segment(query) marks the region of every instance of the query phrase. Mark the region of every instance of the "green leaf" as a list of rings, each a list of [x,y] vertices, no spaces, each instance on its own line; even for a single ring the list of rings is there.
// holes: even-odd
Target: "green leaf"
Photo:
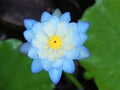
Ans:
[[[84,44],[87,46],[91,53],[91,58],[88,59],[80,62],[82,66],[84,66],[93,76],[99,89],[100,90],[119,90],[120,88],[120,0],[96,0],[96,1],[95,5],[86,11],[84,15],[82,20],[85,21],[89,21],[91,24],[90,28],[88,32],[89,37],[87,43]]]
[[[23,43],[17,40],[11,39],[12,40],[0,41],[0,90],[52,90],[54,86],[51,82],[47,73],[43,71],[37,74],[33,74],[31,71],[31,66],[32,60],[31,60],[26,56],[19,52],[19,48],[21,45]]]

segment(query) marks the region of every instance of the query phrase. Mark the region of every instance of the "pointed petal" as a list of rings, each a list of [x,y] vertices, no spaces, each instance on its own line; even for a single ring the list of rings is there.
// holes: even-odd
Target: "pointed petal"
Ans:
[[[28,53],[28,55],[30,58],[37,59],[38,58],[38,54],[37,51],[39,51],[35,48],[34,47],[30,48],[30,49]]]
[[[33,60],[31,67],[31,69],[33,73],[37,73],[41,71],[43,68],[41,62],[41,60],[37,59],[39,60]]]
[[[55,9],[53,13],[51,14],[58,17],[60,17],[62,13],[59,9]]]
[[[37,22],[37,24],[36,22],[32,28],[32,30],[35,34],[42,30],[43,24],[39,22]]]
[[[23,44],[20,49],[21,52],[27,54],[30,48],[31,48],[31,44],[28,42],[27,42]]]
[[[60,69],[61,68],[63,64],[63,60],[61,59],[59,59],[55,62],[54,62],[52,66],[55,68]]]
[[[82,32],[75,32],[73,35],[73,42],[75,46],[78,46],[84,44],[88,37],[87,34],[86,34]]]
[[[23,31],[25,32],[23,33],[26,40],[30,42],[33,38],[33,34],[32,30],[25,30],[27,31]]]
[[[75,66],[73,60],[69,59],[68,61],[68,59],[64,59],[63,66],[63,70],[68,73],[73,73],[75,70]]]
[[[86,32],[88,29],[90,24],[87,22],[78,22],[77,27],[78,25],[78,31],[82,32]]]
[[[50,79],[51,79],[54,84],[57,84],[58,83],[60,79],[62,74],[62,70],[58,69],[51,69],[49,72]]]
[[[38,22],[32,19],[26,19],[24,20],[24,24],[26,28],[27,29],[31,29],[34,23]]]
[[[73,51],[66,53],[65,58],[69,59],[73,59],[77,60],[84,59],[90,57],[90,54],[86,47],[82,46],[77,46],[79,47],[76,47]]]
[[[87,34],[83,33],[80,33],[80,36],[81,44],[85,43],[85,41],[86,41],[88,37]]]
[[[70,22],[68,27],[70,31],[71,30],[75,32],[76,32],[77,28],[77,24],[72,22],[71,24]]]
[[[48,71],[52,68],[52,62],[51,61],[42,59],[41,62],[42,65],[45,70]]]
[[[75,50],[70,51],[65,54],[65,58],[70,59],[80,59],[80,49],[76,48],[73,49]]]
[[[71,19],[70,14],[71,13],[67,12],[65,13],[60,16],[60,20],[63,21],[70,22]]]
[[[46,12],[46,11],[42,13],[41,18],[41,22],[45,22],[50,20],[51,16],[48,12]]]
[[[89,58],[90,57],[90,53],[86,47],[82,46],[79,48],[80,52],[80,58],[78,59],[82,59]]]
[[[55,35],[56,29],[54,26],[54,25],[51,24],[51,22],[47,24],[43,29],[43,30],[48,37],[50,37],[54,35]]]

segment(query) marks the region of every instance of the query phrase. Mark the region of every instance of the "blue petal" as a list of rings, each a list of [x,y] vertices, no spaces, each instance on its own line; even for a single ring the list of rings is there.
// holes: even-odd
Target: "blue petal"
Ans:
[[[75,66],[73,60],[69,59],[64,59],[63,66],[63,70],[68,73],[73,73],[75,70]]]
[[[78,25],[78,31],[82,32],[86,32],[88,29],[90,24],[87,22],[78,22],[77,27]]]
[[[42,65],[45,70],[48,71],[52,68],[52,62],[48,60],[42,59],[41,62]]]
[[[70,22],[71,19],[70,14],[71,13],[67,12],[65,13],[60,16],[60,20],[63,21]]]
[[[32,47],[32,49],[31,47],[28,53],[28,56],[33,59],[35,59],[39,58],[38,55],[37,51],[39,51],[37,49]]]
[[[61,12],[59,9],[55,9],[53,13],[51,14],[55,16],[60,17],[62,13]]]
[[[51,69],[49,72],[50,79],[51,79],[54,84],[57,84],[58,83],[60,79],[62,74],[62,70],[60,69]]]
[[[88,37],[87,34],[83,33],[80,33],[80,37],[81,43],[82,44],[86,41]]]
[[[39,60],[33,60],[31,67],[31,69],[33,73],[37,73],[41,71],[43,68],[41,62],[41,60],[37,59]]]
[[[81,47],[76,47],[78,48],[74,48],[74,50],[70,51],[65,54],[65,58],[70,59],[80,59],[80,49],[79,48]]]
[[[68,25],[69,30],[73,30],[71,31],[76,32],[77,30],[77,24],[72,22],[73,23],[69,23],[69,27]]]
[[[90,53],[86,47],[82,46],[79,48],[80,52],[80,58],[78,59],[82,59],[89,58],[90,57]]]
[[[46,12],[46,11],[42,13],[41,18],[41,22],[45,22],[50,20],[51,16],[48,12]]]
[[[62,59],[58,59],[58,61],[57,59],[55,63],[54,61],[52,65],[53,67],[54,68],[60,69],[61,68],[63,64],[63,60]]]
[[[42,26],[43,28],[43,24],[39,22],[35,23],[32,29],[33,33],[35,34],[39,32],[39,31],[43,29]]]
[[[32,30],[25,30],[27,31],[23,31],[25,32],[23,33],[26,40],[30,42],[33,38],[33,34]]]
[[[87,48],[83,46],[77,46],[73,51],[66,53],[65,58],[69,59],[73,59],[77,60],[84,59],[90,57],[90,54]]]
[[[24,24],[26,28],[27,29],[31,29],[34,23],[36,22],[38,22],[32,19],[26,19],[24,20]]]
[[[31,44],[28,42],[27,42],[23,44],[20,49],[21,52],[27,54],[30,48],[31,48]]]
[[[80,46],[78,45],[82,44],[81,39],[79,33],[75,33],[77,32],[73,33],[73,37],[72,35],[73,39],[73,42],[74,46]]]

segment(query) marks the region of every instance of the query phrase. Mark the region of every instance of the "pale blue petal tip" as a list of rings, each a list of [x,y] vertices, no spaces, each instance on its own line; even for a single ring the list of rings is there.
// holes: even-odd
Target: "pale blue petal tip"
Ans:
[[[26,32],[25,30],[23,34],[25,38],[25,39],[30,42],[31,41],[33,37],[33,33],[32,30],[26,30]]]
[[[78,22],[78,30],[81,32],[86,32],[88,29],[90,25],[90,23],[88,22]]]
[[[89,51],[86,47],[82,46],[80,50],[80,59],[90,58],[89,57],[91,56]]]
[[[43,65],[44,70],[49,71],[52,67],[52,62],[48,60],[42,59],[41,61],[42,67]]]
[[[75,70],[75,66],[73,60],[66,60],[65,62],[64,60],[63,66],[63,70],[68,73],[73,73]]]
[[[80,57],[80,52],[78,48],[75,48],[74,51],[69,52],[65,55],[67,59],[79,59]]]
[[[58,17],[60,17],[62,13],[59,9],[55,9],[53,13],[51,14]]]
[[[67,12],[65,13],[60,16],[60,20],[63,21],[70,22],[71,20],[70,14],[71,13]]]
[[[46,12],[46,11],[42,13],[41,18],[41,22],[45,22],[50,20],[51,16],[48,12]]]
[[[62,74],[62,70],[58,69],[53,69],[49,71],[50,78],[54,84],[57,84],[60,80]]]
[[[84,33],[80,33],[81,43],[82,44],[86,42],[84,41],[86,41],[88,37],[87,34]]]
[[[30,48],[29,53],[28,51],[28,55],[30,58],[37,59],[38,58],[37,49],[35,48]]]
[[[23,44],[20,48],[20,52],[25,53],[23,54],[27,54],[31,46],[30,43],[27,42]]]
[[[37,73],[41,71],[42,70],[43,70],[42,64],[41,64],[40,60],[33,60],[31,67],[32,73]]]
[[[36,22],[38,22],[32,19],[26,19],[24,20],[24,24],[26,28],[27,29],[31,29],[34,23]]]

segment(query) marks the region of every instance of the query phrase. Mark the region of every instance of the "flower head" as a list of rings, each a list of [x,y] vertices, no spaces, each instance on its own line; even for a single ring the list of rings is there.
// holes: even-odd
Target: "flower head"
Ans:
[[[77,22],[79,23],[70,22],[71,19],[69,11],[61,15],[61,13],[57,8],[53,13],[52,15],[47,12],[43,12],[41,17],[41,21],[36,21],[32,19],[28,19],[24,20],[24,23],[27,30],[24,31],[24,36],[27,41],[28,42],[24,43],[20,50],[22,51],[20,52],[26,53],[29,57],[33,59],[33,61],[31,67],[33,73],[37,73],[44,69],[46,71],[48,71],[50,78],[53,82],[53,83],[57,84],[61,78],[62,70],[68,73],[73,73],[75,70],[75,66],[73,60],[78,60],[86,58],[90,56],[90,55],[87,49],[83,45],[83,43],[87,40],[87,36],[85,33],[87,30],[89,26],[89,23],[87,22]]]

